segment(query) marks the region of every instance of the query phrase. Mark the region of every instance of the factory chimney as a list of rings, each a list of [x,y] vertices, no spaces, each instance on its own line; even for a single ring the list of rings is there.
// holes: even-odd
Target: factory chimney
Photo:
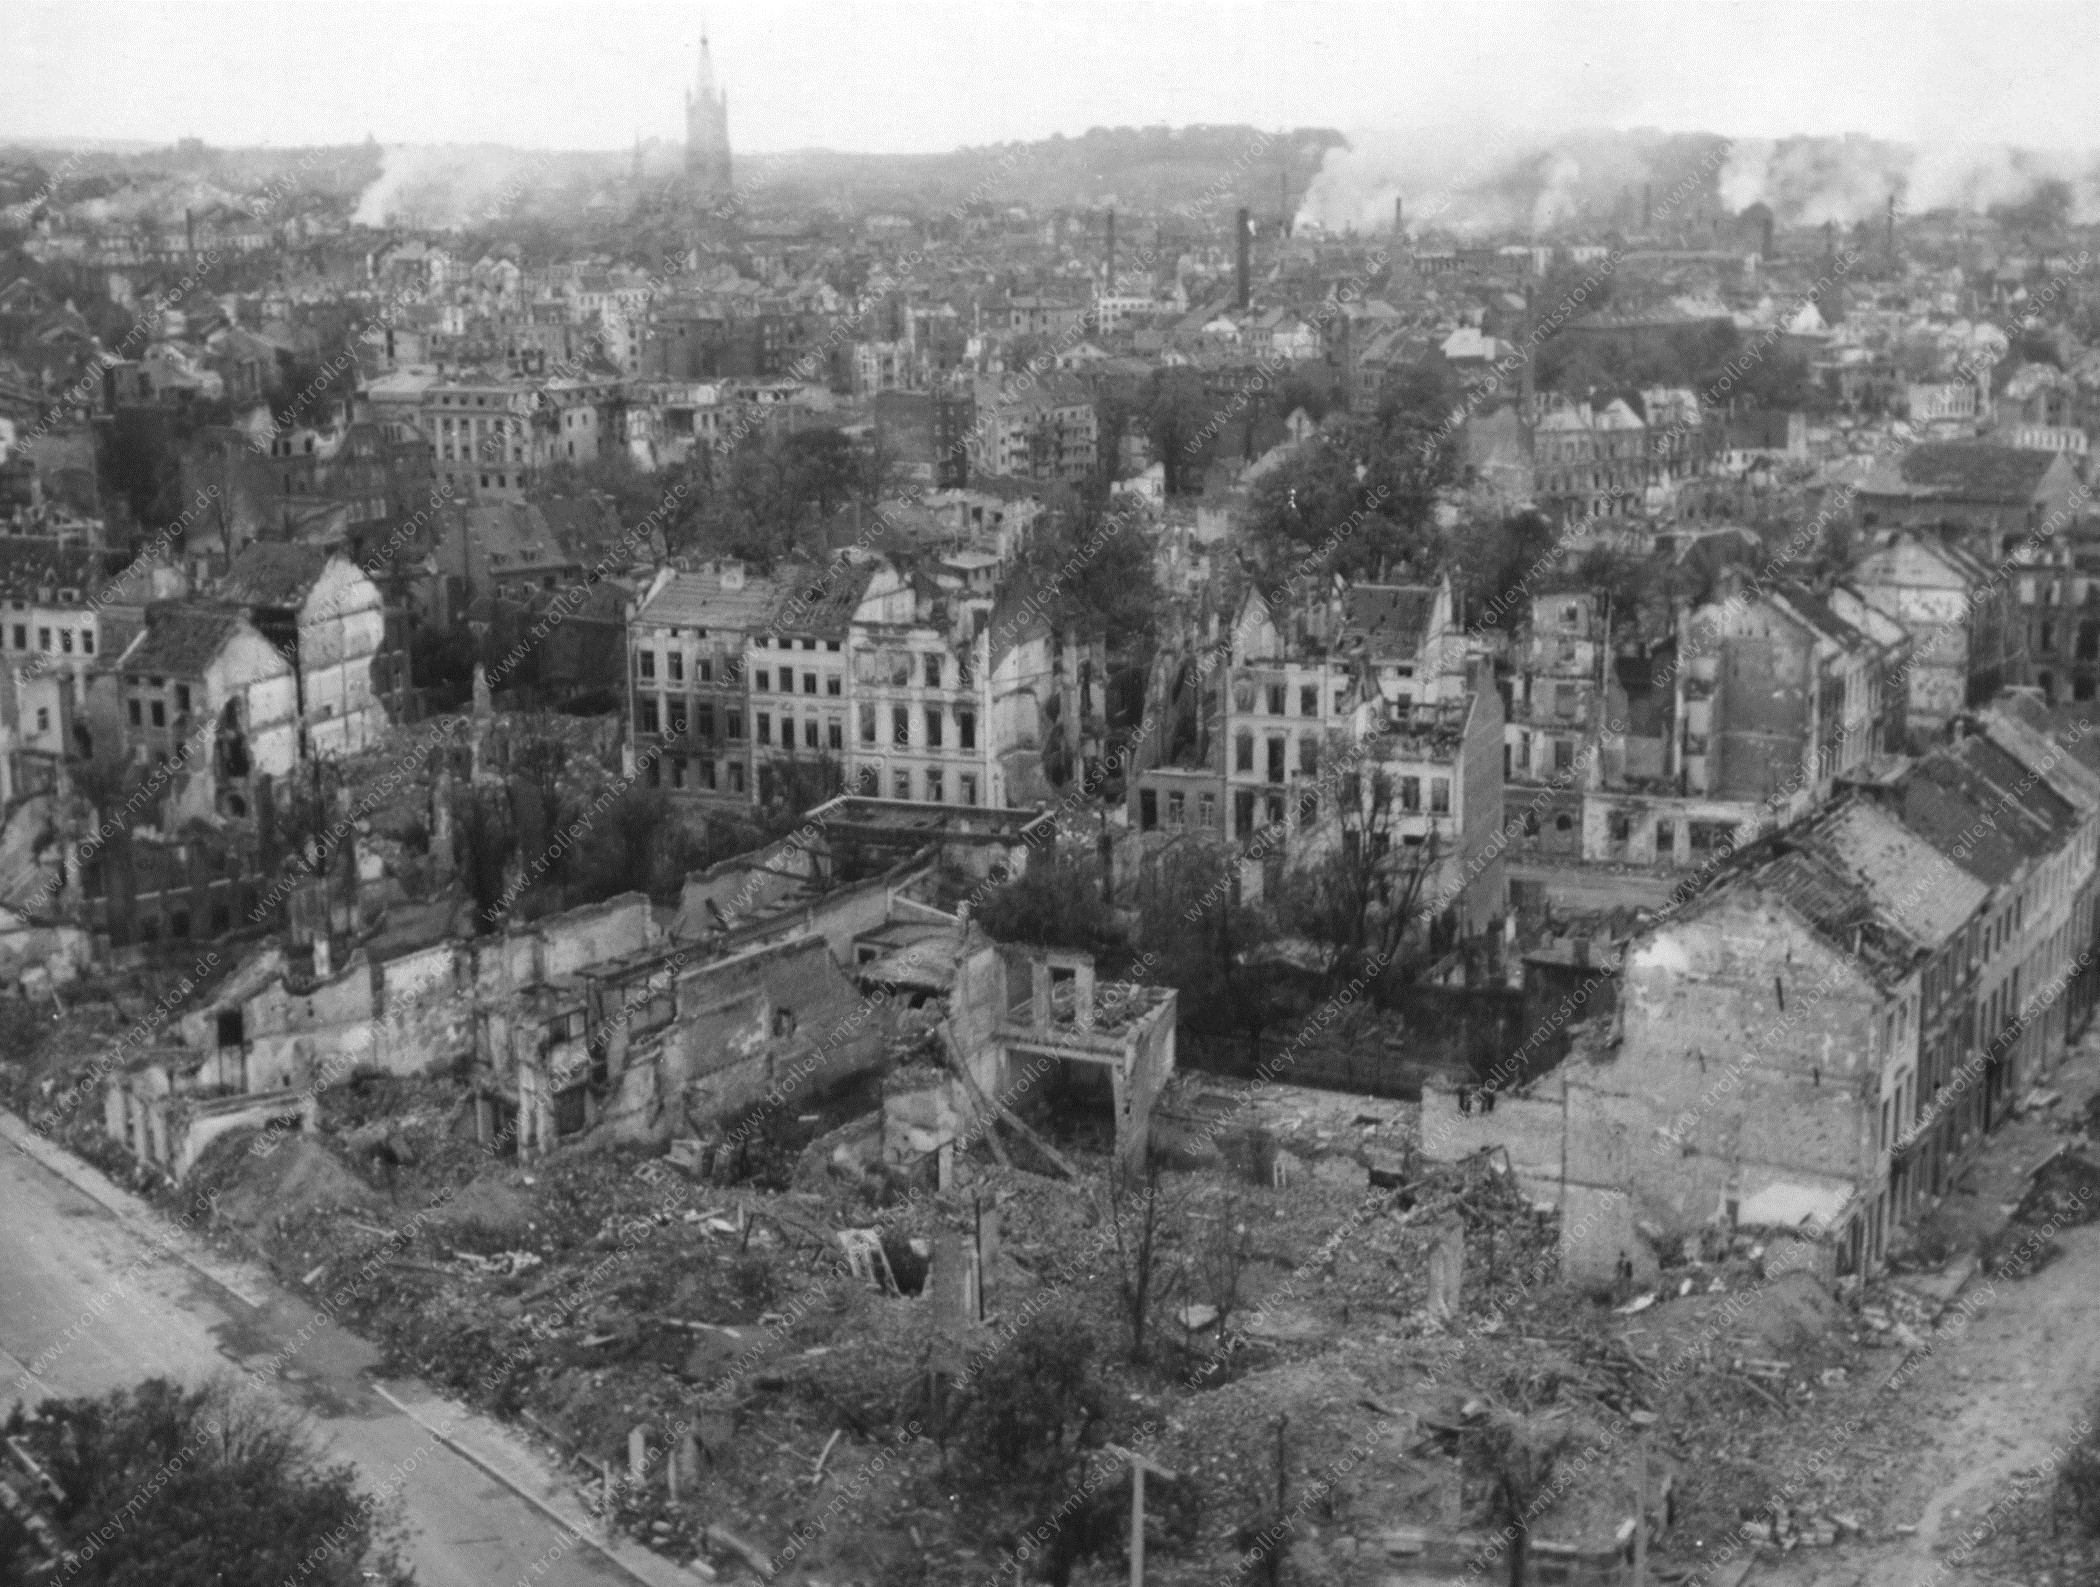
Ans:
[[[1886,226],[1886,255],[1892,262],[1896,254],[1895,232],[1896,220],[1897,194],[1892,190],[1888,200]]]
[[[1251,218],[1249,209],[1242,208],[1237,211],[1236,259],[1235,274],[1237,308],[1243,311],[1250,306],[1250,252]]]
[[[1396,238],[1404,238],[1405,234],[1404,209],[1404,198],[1396,196],[1394,203],[1394,234]]]
[[[185,228],[185,249],[187,253],[194,254],[196,250],[195,245],[195,225],[193,211],[186,207],[184,212]]]
[[[1762,220],[1761,258],[1766,262],[1770,262],[1774,256],[1774,244],[1775,218],[1768,209]]]
[[[1113,295],[1115,290],[1115,211],[1110,207],[1106,217],[1106,258],[1105,289],[1108,294]]]
[[[1521,324],[1519,409],[1518,416],[1520,425],[1528,426],[1532,423],[1535,404],[1534,371],[1535,338],[1534,317],[1534,287],[1528,283],[1524,290],[1524,311]]]

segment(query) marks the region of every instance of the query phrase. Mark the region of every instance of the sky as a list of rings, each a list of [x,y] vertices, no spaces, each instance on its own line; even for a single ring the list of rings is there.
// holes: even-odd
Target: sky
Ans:
[[[2073,150],[2100,146],[2100,4],[1958,0],[1584,0],[1439,0],[713,0],[707,6],[534,0],[58,0],[0,0],[0,138],[170,140],[193,135],[215,145],[490,141],[528,148],[611,149],[642,136],[683,139],[682,101],[704,24],[728,98],[732,146],[749,153],[813,147],[880,152],[928,152],[1121,125],[1223,123],[1360,130],[1493,123],[1546,132],[1599,125],[1760,136],[1857,131],[1913,142],[1950,138]]]

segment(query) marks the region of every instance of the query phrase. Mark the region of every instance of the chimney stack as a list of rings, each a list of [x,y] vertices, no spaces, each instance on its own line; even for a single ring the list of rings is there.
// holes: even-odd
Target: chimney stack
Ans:
[[[184,213],[185,225],[186,253],[195,254],[195,232],[194,215],[192,209],[186,208]]]
[[[1523,294],[1525,305],[1521,328],[1520,363],[1519,422],[1527,426],[1532,422],[1535,402],[1534,375],[1534,288],[1528,283]]]
[[[1773,257],[1774,245],[1775,218],[1768,210],[1762,221],[1762,247],[1761,258],[1768,263]]]
[[[1886,248],[1887,256],[1892,262],[1896,254],[1895,234],[1897,197],[1893,190],[1888,198],[1886,229]]]
[[[1396,196],[1394,203],[1394,234],[1396,238],[1404,238],[1405,234],[1404,209],[1404,198]]]
[[[1237,211],[1237,227],[1235,263],[1236,307],[1243,312],[1250,306],[1250,249],[1251,217],[1249,209],[1242,208]]]
[[[1113,295],[1115,291],[1115,209],[1109,208],[1106,218],[1106,278],[1105,289],[1108,294]]]

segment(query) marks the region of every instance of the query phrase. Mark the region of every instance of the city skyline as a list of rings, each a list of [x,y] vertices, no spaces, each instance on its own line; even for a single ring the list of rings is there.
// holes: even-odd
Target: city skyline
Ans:
[[[642,139],[680,140],[682,98],[705,29],[732,99],[736,147],[759,154],[806,148],[906,154],[1083,133],[1089,126],[1224,124],[1334,127],[1351,134],[1459,124],[1511,125],[1547,135],[1595,125],[1764,137],[1855,132],[1923,143],[1943,141],[1956,103],[1961,140],[2061,151],[2100,148],[2100,109],[2070,88],[2100,62],[2100,22],[2089,10],[2042,2],[1981,14],[1950,5],[1521,5],[1490,26],[1453,6],[1245,3],[973,7],[942,0],[877,8],[808,0],[769,5],[605,5],[578,12],[545,5],[492,6],[362,7],[363,27],[330,31],[325,51],[308,29],[246,26],[254,5],[198,0],[173,4],[16,5],[0,58],[15,89],[0,116],[0,139],[168,142],[190,135],[219,146],[332,143],[487,143],[534,149],[615,150]],[[2046,83],[2020,82],[2020,67],[2040,40],[2064,69]],[[338,16],[303,4],[290,15]]]

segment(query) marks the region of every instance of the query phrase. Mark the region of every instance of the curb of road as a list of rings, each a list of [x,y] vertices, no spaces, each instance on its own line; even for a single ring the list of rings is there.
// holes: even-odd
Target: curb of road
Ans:
[[[569,1541],[585,1543],[628,1575],[650,1587],[683,1587],[700,1578],[671,1561],[652,1554],[646,1564],[625,1558],[614,1539],[607,1538],[568,1515],[478,1451],[454,1437],[450,1428],[434,1425],[417,1407],[401,1399],[376,1380],[369,1384],[380,1397],[473,1466],[523,1500],[559,1528]]]
[[[116,1218],[128,1231],[161,1254],[171,1256],[254,1311],[266,1311],[269,1301],[257,1292],[258,1283],[273,1282],[259,1270],[244,1270],[209,1253],[197,1251],[195,1234],[170,1220],[138,1195],[113,1183],[101,1170],[40,1134],[12,1111],[0,1107],[0,1137]]]
[[[11,1110],[0,1108],[0,1137],[118,1219],[129,1232],[161,1254],[172,1258],[253,1311],[268,1311],[270,1302],[249,1291],[259,1281],[282,1290],[274,1278],[259,1272],[246,1274],[188,1248],[194,1239],[141,1198],[110,1181],[99,1169],[39,1134]],[[627,1558],[615,1539],[602,1538],[545,1500],[494,1461],[435,1425],[373,1378],[366,1381],[378,1396],[465,1460],[554,1523],[570,1541],[582,1541],[622,1572],[645,1587],[688,1587],[701,1577],[652,1552],[645,1561]],[[465,1407],[448,1406],[466,1416]]]

